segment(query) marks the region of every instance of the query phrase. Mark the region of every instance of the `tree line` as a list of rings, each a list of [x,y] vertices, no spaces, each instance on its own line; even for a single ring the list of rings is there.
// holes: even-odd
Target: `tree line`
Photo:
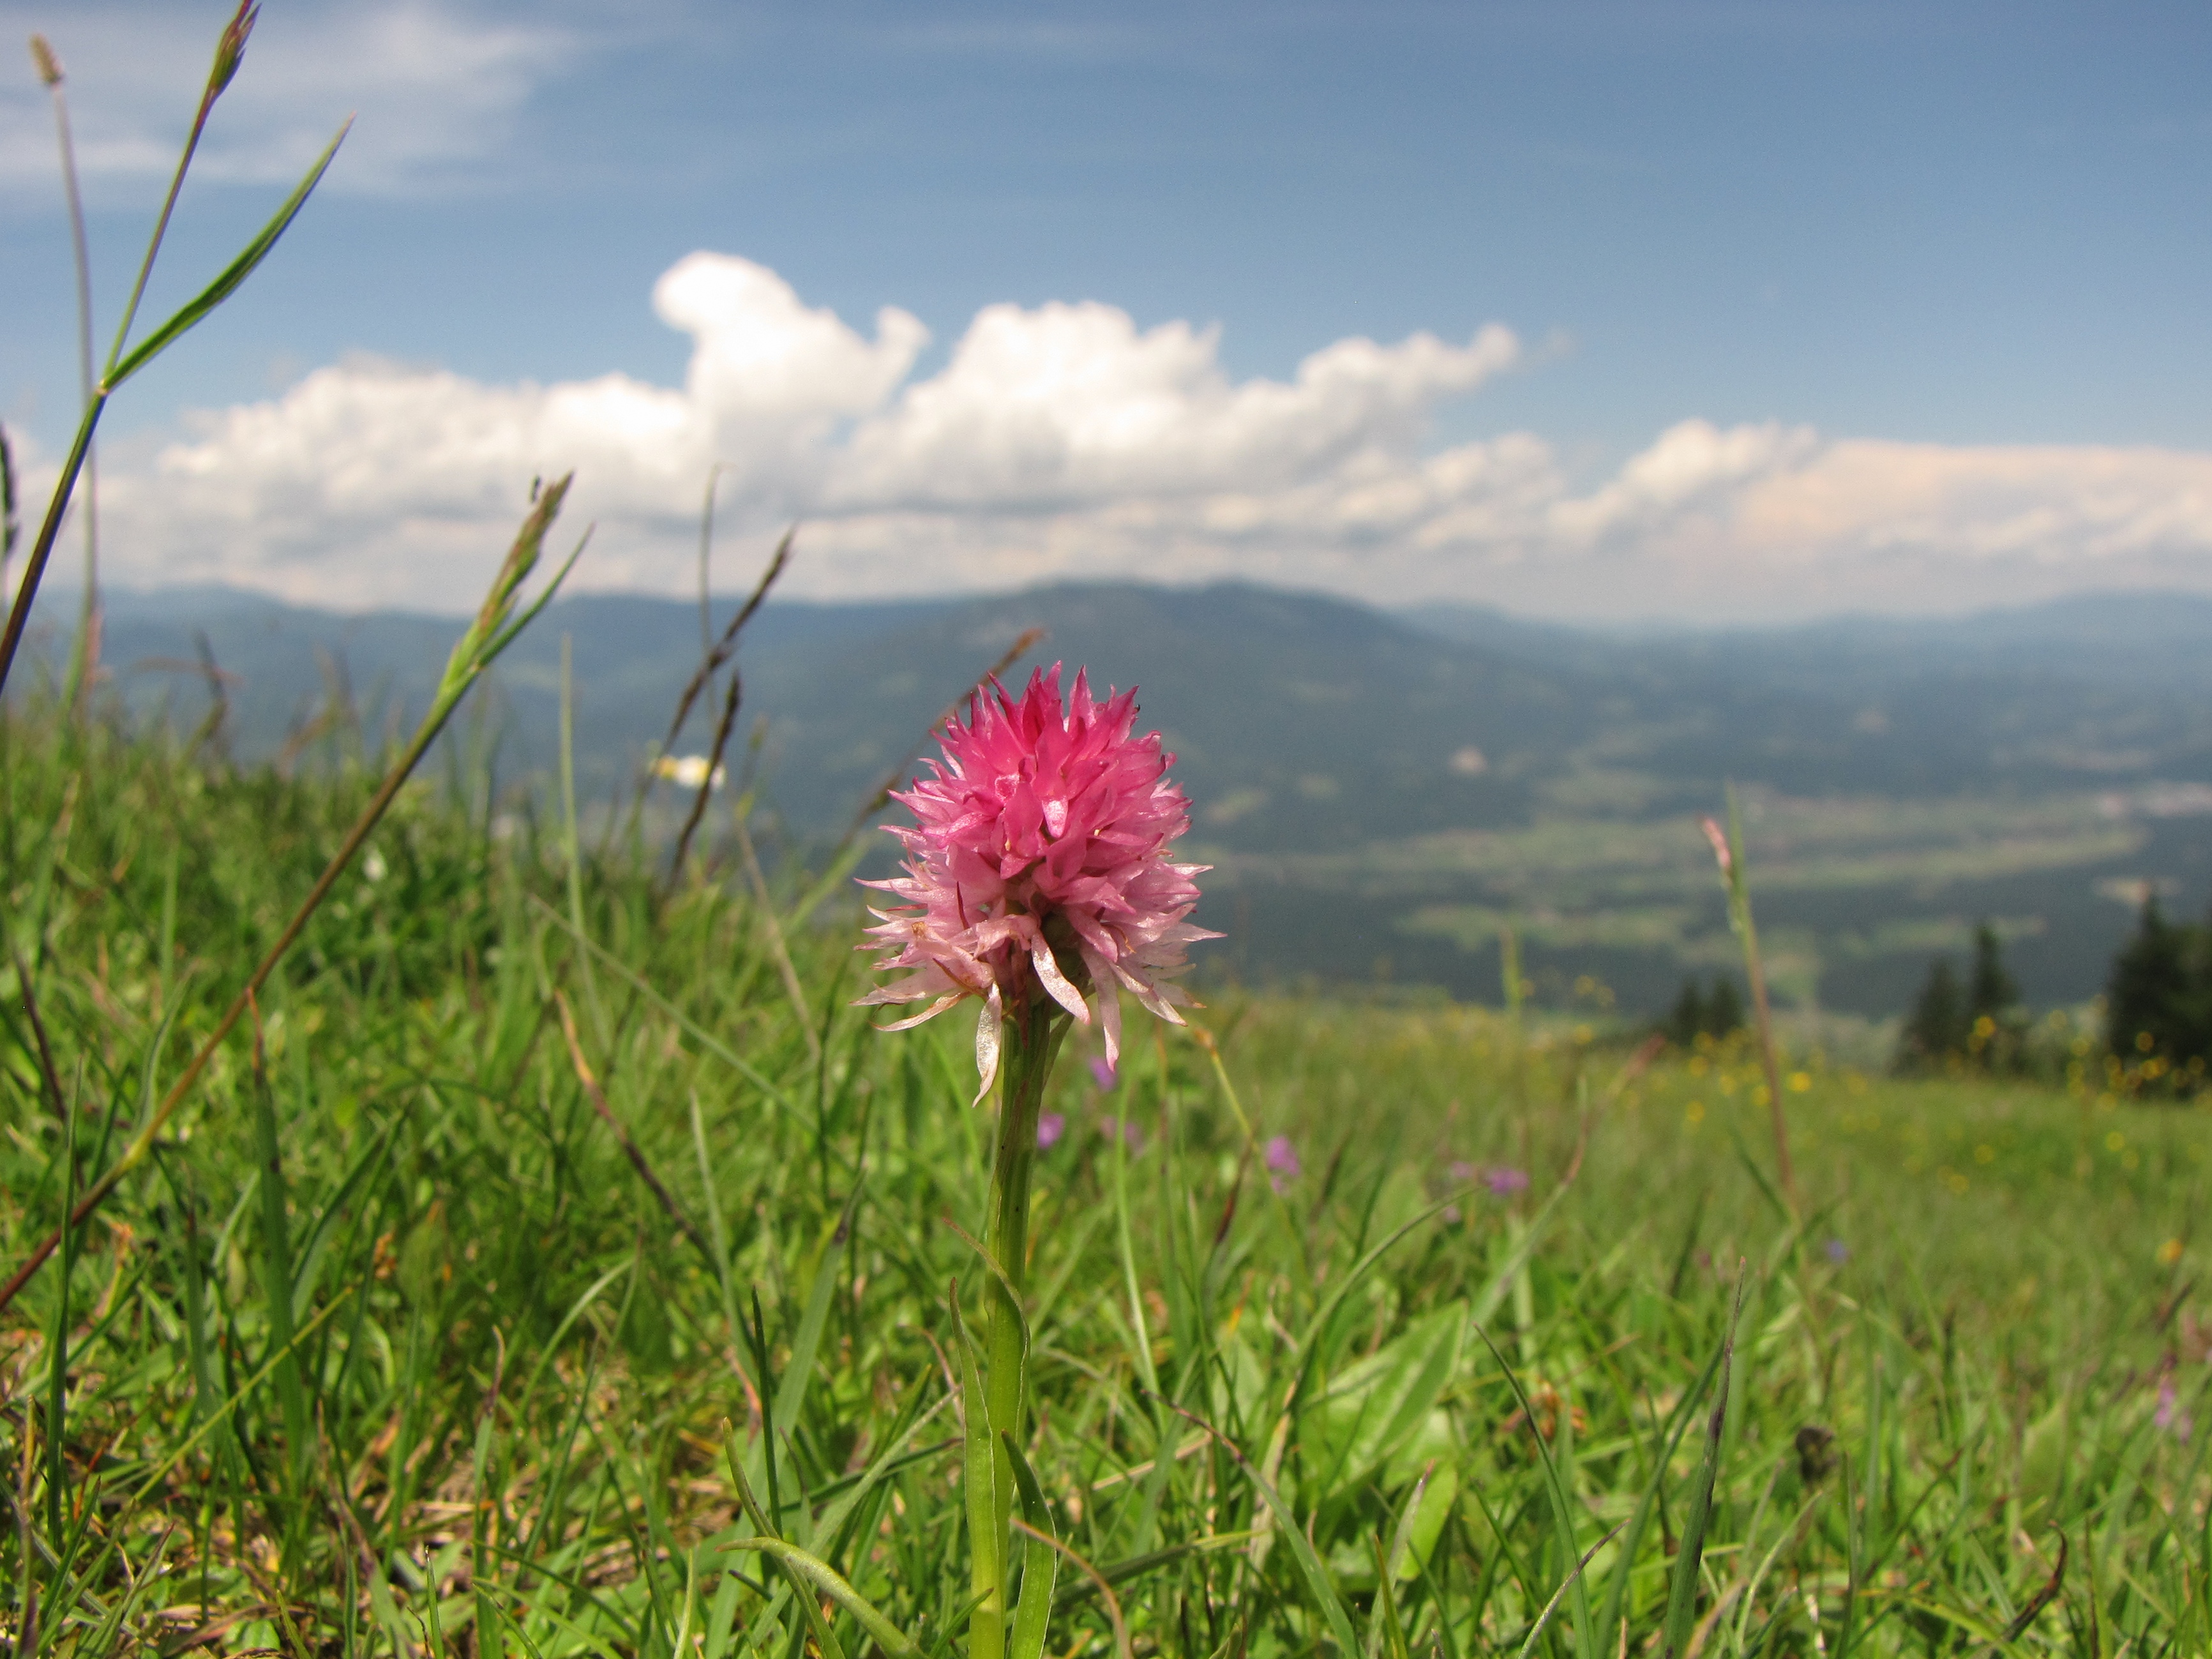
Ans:
[[[2212,1061],[2212,918],[2199,925],[2168,921],[2154,893],[2147,896],[2136,933],[2116,955],[2108,972],[2104,999],[2106,1048],[2136,1082],[2195,1086]],[[1936,959],[1901,1030],[1896,1059],[1899,1070],[1943,1069],[1959,1066],[1993,1071],[2023,1070],[2030,1064],[2033,1021],[2021,1002],[2018,984],[2004,967],[1996,932],[1985,921],[1976,929],[1972,966],[1962,983],[1948,957]]]
[[[2196,925],[2168,921],[2154,893],[2144,902],[2136,931],[2112,961],[2105,992],[2104,1045],[2134,1081],[2192,1089],[2203,1080],[2212,1065],[2212,916]],[[2035,1051],[2036,1023],[2023,1002],[2019,984],[2004,963],[1999,934],[1986,921],[1976,927],[1970,960],[1963,973],[1948,955],[1936,957],[1901,1025],[1894,1055],[1894,1068],[1904,1073],[1971,1070],[1999,1073],[2033,1070],[2045,1059]],[[1717,973],[1707,985],[1690,977],[1660,1029],[1673,1042],[1687,1048],[1702,1037],[1723,1040],[1743,1024],[1743,999],[1729,975]]]

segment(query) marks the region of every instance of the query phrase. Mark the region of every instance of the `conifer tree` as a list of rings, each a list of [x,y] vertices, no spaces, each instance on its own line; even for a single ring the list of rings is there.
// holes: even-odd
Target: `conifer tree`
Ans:
[[[1972,1021],[1967,1000],[1962,994],[1948,957],[1938,957],[1931,964],[1929,975],[1900,1034],[1897,1062],[1901,1070],[1940,1066],[1950,1058],[1965,1053]]]
[[[1724,1038],[1742,1028],[1744,1022],[1743,1003],[1732,978],[1724,974],[1717,974],[1705,1010],[1705,1029],[1717,1038]]]
[[[1686,1049],[1701,1036],[1723,1039],[1743,1027],[1743,1001],[1732,979],[1725,974],[1714,975],[1710,993],[1701,991],[1695,975],[1686,978],[1680,995],[1662,1028],[1669,1041]]]
[[[2166,921],[2154,894],[2147,898],[2137,933],[2115,958],[2106,988],[2108,1047],[2126,1060],[2155,1056],[2179,1068],[2212,1056],[2212,926],[2178,926]]]
[[[1978,926],[1975,937],[1975,953],[1969,994],[1969,1020],[1976,1022],[1986,1017],[2002,1027],[2021,1001],[2019,986],[2002,962],[1999,940],[1994,928],[1985,921]]]
[[[1705,1030],[1705,1004],[1696,978],[1693,974],[1685,979],[1679,996],[1662,1028],[1668,1041],[1676,1046],[1686,1049],[1693,1045],[1696,1038]]]
[[[1986,920],[1976,927],[1973,963],[1967,994],[1966,1052],[1970,1061],[1989,1070],[2016,1069],[2024,1061],[2027,1019],[2020,1008],[2020,988],[2002,963],[1998,935]]]

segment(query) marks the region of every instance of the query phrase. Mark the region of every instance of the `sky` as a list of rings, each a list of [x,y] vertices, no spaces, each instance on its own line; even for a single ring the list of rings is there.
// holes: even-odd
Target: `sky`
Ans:
[[[1588,622],[1780,622],[1838,611],[1944,613],[2098,589],[2212,589],[2212,14],[2200,5],[1559,0],[1527,3],[743,4],[732,0],[268,0],[181,198],[138,332],[227,264],[349,114],[357,118],[317,196],[237,297],[116,396],[101,429],[102,574],[136,586],[220,581],[339,608],[473,609],[538,477],[575,471],[569,527],[594,526],[579,585],[680,594],[696,590],[700,505],[714,477],[716,589],[743,589],[785,525],[800,526],[786,592],[824,599],[992,591],[1063,579],[1255,580],[1401,605],[1465,603]],[[62,60],[90,217],[97,334],[111,338],[229,6],[204,0],[0,0],[0,42],[42,29]],[[26,53],[0,64],[0,416],[40,500],[80,405],[69,234],[49,100]]]

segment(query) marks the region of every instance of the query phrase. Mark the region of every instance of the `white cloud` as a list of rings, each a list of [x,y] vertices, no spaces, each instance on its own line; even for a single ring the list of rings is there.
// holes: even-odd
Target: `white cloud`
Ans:
[[[1467,392],[1513,362],[1518,349],[1509,331],[1492,327],[1461,348],[1422,333],[1389,349],[1364,339],[1343,340],[1306,358],[1291,385],[1260,379],[1232,386],[1218,369],[1216,334],[1177,321],[1140,333],[1127,313],[1102,304],[989,307],[978,314],[941,374],[908,388],[895,407],[860,427],[824,504],[833,508],[918,506],[1000,512],[1101,505],[1144,495],[1184,496],[1255,487],[1287,488],[1370,450],[1407,447],[1419,434],[1425,416],[1440,398]]]
[[[531,94],[576,60],[585,44],[577,31],[554,21],[485,18],[447,0],[323,0],[267,8],[249,40],[246,67],[221,100],[193,167],[200,179],[289,183],[303,173],[349,112],[362,115],[325,188],[382,193],[452,185],[503,146]],[[82,178],[94,202],[141,198],[165,188],[196,107],[216,38],[233,9],[229,3],[145,3],[143,0],[82,0],[68,8],[0,0],[0,33],[19,41],[34,28],[46,32],[63,62]],[[52,198],[58,190],[53,118],[46,90],[28,74],[0,78],[0,192]]]
[[[1517,433],[1430,452],[1431,414],[1518,361],[1514,337],[1492,326],[1461,345],[1420,333],[1395,344],[1343,339],[1311,354],[1288,380],[1231,379],[1211,331],[1176,321],[1146,330],[1107,305],[990,306],[978,314],[934,374],[915,375],[927,332],[913,315],[887,307],[866,333],[803,301],[775,272],[732,256],[696,253],[669,270],[653,295],[660,318],[694,340],[684,386],[658,386],[621,374],[549,386],[490,384],[365,358],[319,368],[280,397],[208,414],[146,459],[111,454],[105,494],[108,568],[127,580],[223,580],[329,604],[467,607],[498,556],[532,477],[577,470],[574,517],[600,525],[580,579],[593,586],[682,592],[693,580],[696,501],[709,466],[724,464],[725,580],[737,585],[743,533],[759,542],[790,517],[805,520],[790,591],[830,598],[994,588],[1054,578],[1124,576],[1182,582],[1230,575],[1334,589],[1380,601],[1469,599],[1587,618],[1659,614],[1717,618],[1966,605],[2101,585],[2212,586],[2212,455],[2144,449],[1953,447],[1826,437],[1801,427],[1680,422],[1592,488],[1579,489],[1544,439]]]
[[[1729,617],[1853,608],[1892,611],[1946,609],[2047,597],[2082,588],[2169,586],[2212,592],[2212,454],[2158,449],[2064,446],[1943,446],[1864,439],[1822,440],[1808,431],[1761,426],[1720,434],[1698,422],[1674,428],[1589,501],[1606,501],[1643,467],[1673,449],[1711,455],[1712,477],[1688,503],[1652,507],[1631,534],[1609,523],[1610,550],[1588,556],[1595,568],[1628,563],[1643,572],[1637,586],[1669,594],[1674,610]],[[1562,508],[1565,521],[1578,522],[1585,502]]]
[[[1820,450],[1814,465],[1759,480],[1744,493],[1740,516],[1745,537],[1756,542],[1887,553],[1917,551],[1985,562],[2022,562],[2034,564],[2121,562],[2137,557],[2212,553],[2212,456],[2169,451],[2076,447],[1950,447],[1862,440],[1837,442]]]
[[[1553,526],[1566,542],[1577,544],[1643,538],[1705,508],[1723,507],[1743,489],[1802,462],[1817,449],[1817,435],[1807,428],[1786,428],[1772,424],[1720,428],[1702,419],[1680,422],[1626,465],[1614,479],[1587,497],[1559,502],[1550,515]]]

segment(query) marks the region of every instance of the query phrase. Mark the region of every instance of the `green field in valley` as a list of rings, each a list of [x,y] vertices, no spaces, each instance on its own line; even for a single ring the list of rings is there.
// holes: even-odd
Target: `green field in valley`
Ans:
[[[1874,1019],[1902,1011],[1909,988],[1933,955],[1964,958],[1977,926],[1988,923],[2039,983],[2065,987],[2071,1004],[2087,1000],[2147,890],[2144,880],[2113,872],[2183,863],[2188,857],[2171,825],[2142,821],[2109,792],[2033,798],[1802,798],[1753,788],[1741,796],[1747,850],[1757,885],[1768,972],[1778,999],[1805,1012],[1828,1006]],[[1661,1007],[1685,977],[1741,967],[1707,843],[1690,812],[1656,817],[1592,816],[1581,799],[1523,827],[1443,831],[1335,851],[1254,853],[1200,843],[1224,896],[1267,895],[1261,918],[1271,937],[1294,943],[1276,910],[1295,911],[1310,931],[1322,915],[1368,938],[1374,958],[1338,963],[1346,976],[1444,983],[1468,990],[1498,979],[1499,940],[1509,929],[1521,942],[1551,1005],[1569,1008],[1575,980],[1597,978],[1631,1007]],[[1270,976],[1247,949],[1236,955],[1237,968],[1263,982]],[[1300,939],[1296,957],[1311,971],[1316,951]],[[1232,912],[1226,896],[1214,902],[1216,925]]]

